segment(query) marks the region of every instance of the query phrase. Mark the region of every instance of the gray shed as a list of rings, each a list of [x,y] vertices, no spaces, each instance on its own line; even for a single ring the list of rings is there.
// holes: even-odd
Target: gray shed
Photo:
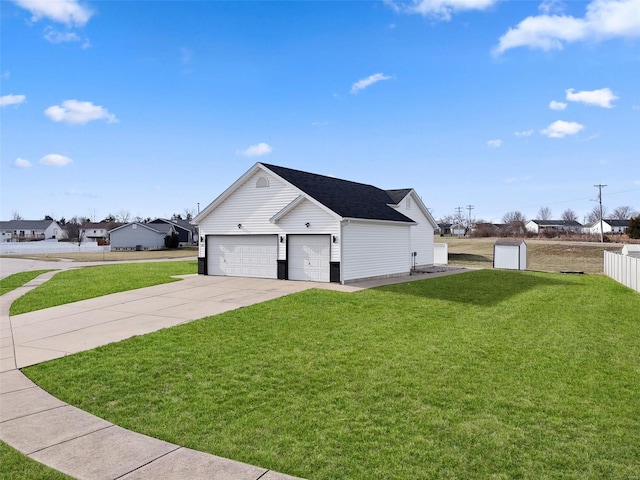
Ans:
[[[623,255],[632,256],[630,257],[640,258],[640,245],[625,244],[622,249],[621,253]]]
[[[525,240],[501,240],[496,241],[494,245],[494,256],[493,267],[497,269],[526,270],[527,268],[527,248]]]

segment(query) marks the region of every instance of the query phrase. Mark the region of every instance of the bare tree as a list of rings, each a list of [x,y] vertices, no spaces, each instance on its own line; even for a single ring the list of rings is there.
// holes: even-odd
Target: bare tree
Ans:
[[[525,232],[525,228],[526,218],[521,212],[517,211],[512,211],[505,214],[502,218],[502,223],[506,224],[508,233],[512,235],[523,235]]]
[[[23,220],[23,218],[18,211],[14,210],[13,212],[12,210],[12,220]]]
[[[542,220],[550,220],[552,217],[552,213],[550,208],[548,207],[541,207],[537,215],[537,219]]]
[[[600,213],[600,206],[596,205],[587,215],[585,218],[585,224],[592,224],[597,222],[601,220]],[[604,205],[602,208],[602,219],[606,218],[608,214],[607,209]]]
[[[73,243],[77,243],[80,248],[85,236],[85,224],[88,223],[89,219],[83,218],[78,216],[74,216],[66,222],[65,228],[69,241]]]
[[[117,216],[117,220],[120,222],[124,223],[128,223],[131,219],[131,215],[129,211],[122,209],[118,211]]]
[[[574,212],[571,208],[567,208],[562,214],[562,220],[566,221],[573,222],[577,221],[578,217],[575,211]]]
[[[638,214],[633,207],[627,206],[620,206],[615,209],[611,215],[611,219],[626,220],[630,219]]]
[[[173,213],[171,217],[171,220],[175,221],[176,220],[181,220],[183,219],[181,214],[179,213]]]
[[[186,220],[191,221],[195,216],[195,210],[190,208],[185,208],[184,210],[184,214],[183,218]]]

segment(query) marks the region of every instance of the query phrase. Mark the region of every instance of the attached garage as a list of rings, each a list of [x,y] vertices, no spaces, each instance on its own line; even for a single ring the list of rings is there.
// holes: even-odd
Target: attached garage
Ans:
[[[414,189],[384,190],[374,186],[258,162],[193,219],[199,230],[198,270],[199,274],[281,279],[304,281],[345,283],[367,278],[409,274],[413,265],[428,265],[433,263],[433,233],[436,223]]]
[[[330,282],[330,235],[289,235],[287,248],[288,256],[288,278],[291,280],[296,280],[320,282]]]
[[[278,237],[274,235],[211,235],[206,237],[207,248],[206,253],[208,274],[214,275],[265,278],[277,278],[277,265]]]

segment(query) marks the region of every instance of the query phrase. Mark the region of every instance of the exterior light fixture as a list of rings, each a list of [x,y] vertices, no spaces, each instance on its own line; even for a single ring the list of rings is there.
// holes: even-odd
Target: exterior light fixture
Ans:
[[[280,236],[279,239],[280,239],[280,243],[284,243],[284,236]]]
[[[335,236],[332,236],[332,239],[333,243],[337,243],[338,239],[337,236],[333,235]]]
[[[310,223],[308,221],[306,224],[305,222],[305,225],[308,229],[310,227]]]
[[[242,227],[242,226],[240,223],[237,225],[238,229],[241,229]]]

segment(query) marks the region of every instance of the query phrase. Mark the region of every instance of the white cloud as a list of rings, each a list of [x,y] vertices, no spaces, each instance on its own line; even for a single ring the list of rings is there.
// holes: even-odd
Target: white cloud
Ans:
[[[550,138],[563,138],[569,135],[574,135],[578,133],[585,128],[584,126],[576,122],[568,122],[560,120],[554,122],[544,129],[539,132],[544,135]]]
[[[584,18],[578,18],[568,15],[554,15],[546,14],[528,17],[523,20],[515,27],[508,30],[499,40],[499,44],[494,50],[494,54],[499,55],[510,49],[524,46],[545,50],[562,49],[565,43],[581,41],[602,41],[610,38],[619,37],[631,38],[640,36],[640,0],[592,0],[588,5]]]
[[[18,105],[26,101],[26,96],[24,95],[16,95],[11,94],[0,97],[0,107],[3,107],[11,105]]]
[[[51,43],[55,44],[64,43],[75,42],[79,42],[83,40],[80,36],[73,32],[60,32],[48,26],[45,30],[44,38]],[[84,44],[83,42],[82,48],[87,48],[90,44],[88,39],[84,39]]]
[[[43,18],[47,18],[53,21],[70,25],[82,26],[86,24],[91,17],[93,13],[88,7],[79,3],[78,0],[12,0],[19,6],[29,11],[32,15],[32,21],[37,21]]]
[[[494,139],[486,142],[487,146],[491,147],[492,148],[497,148],[501,147],[502,143],[503,143],[501,139]]]
[[[236,154],[245,156],[250,157],[260,156],[268,154],[272,152],[272,147],[266,143],[262,142],[256,145],[253,145],[244,150],[240,150],[236,151]]]
[[[564,11],[564,2],[561,0],[545,0],[538,6],[539,10],[545,14],[555,13],[559,13]]]
[[[566,89],[566,98],[568,101],[579,102],[589,105],[598,106],[605,108],[612,108],[611,102],[618,99],[609,88],[598,89],[600,90],[586,91],[582,91],[574,93],[574,89]]]
[[[529,129],[531,130],[522,131],[518,131],[514,132],[514,135],[518,137],[527,137],[533,135],[534,131],[533,129]]]
[[[378,82],[391,79],[393,77],[385,75],[382,73],[377,73],[365,78],[360,80],[354,83],[350,91],[351,94],[355,94],[359,91],[364,89]]]
[[[561,110],[565,110],[567,106],[567,103],[559,102],[554,100],[550,102],[549,107],[552,110],[557,110],[555,111]]]
[[[496,4],[499,0],[396,0],[385,0],[385,2],[397,12],[419,14],[445,21],[449,21],[453,13],[471,10],[485,10]]]
[[[40,163],[44,165],[51,166],[65,166],[73,161],[69,158],[59,154],[49,154],[44,156],[40,159]]]
[[[28,160],[21,158],[17,158],[14,163],[14,166],[18,168],[29,168],[33,165]]]
[[[83,102],[76,100],[67,100],[62,103],[62,106],[51,106],[45,110],[44,114],[54,121],[61,122],[65,122],[73,124],[84,124],[90,121],[95,120],[106,119],[108,123],[113,123],[117,122],[116,117],[101,106],[93,105],[92,102]]]

